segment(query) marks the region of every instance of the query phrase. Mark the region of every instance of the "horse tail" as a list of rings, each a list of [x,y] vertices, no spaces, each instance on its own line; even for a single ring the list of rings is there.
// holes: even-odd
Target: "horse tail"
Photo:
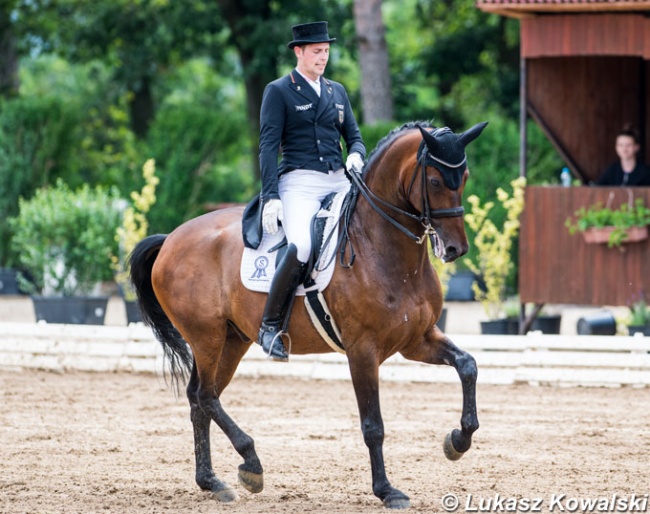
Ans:
[[[137,295],[144,323],[151,327],[157,340],[161,343],[165,357],[168,361],[173,382],[178,385],[180,380],[184,382],[193,362],[193,357],[187,343],[172,323],[162,308],[154,292],[151,279],[152,269],[161,247],[168,235],[158,234],[149,236],[139,242],[129,256],[130,278]]]

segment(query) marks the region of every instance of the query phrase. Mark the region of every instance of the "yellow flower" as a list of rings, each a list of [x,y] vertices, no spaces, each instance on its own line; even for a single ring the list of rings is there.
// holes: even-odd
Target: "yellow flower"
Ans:
[[[517,236],[520,226],[519,218],[524,206],[524,198],[525,178],[521,177],[511,182],[512,196],[502,188],[497,189],[497,198],[508,214],[500,230],[489,217],[490,212],[494,206],[494,202],[487,202],[481,207],[480,200],[475,194],[467,198],[472,210],[464,217],[471,230],[475,232],[474,244],[478,251],[475,263],[467,257],[465,262],[471,271],[482,277],[485,288],[480,288],[477,284],[473,284],[473,288],[476,298],[482,305],[489,319],[496,319],[501,315],[505,296],[507,278],[513,267],[510,254],[514,238]]]
[[[116,281],[122,288],[126,300],[135,300],[135,295],[129,283],[129,270],[127,266],[126,258],[133,250],[138,242],[147,236],[149,225],[146,215],[156,200],[155,191],[160,179],[155,176],[155,159],[148,159],[143,166],[143,175],[145,183],[140,192],[135,191],[130,194],[132,205],[125,209],[121,226],[117,228],[115,237],[120,246],[120,257],[112,256],[113,267],[116,272]]]

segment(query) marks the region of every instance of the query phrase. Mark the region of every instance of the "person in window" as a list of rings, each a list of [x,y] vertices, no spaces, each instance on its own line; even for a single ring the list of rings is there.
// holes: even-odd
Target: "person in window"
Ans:
[[[638,154],[640,147],[638,134],[631,127],[627,126],[617,134],[615,148],[618,159],[610,165],[596,183],[596,185],[607,186],[650,186],[650,171],[646,165],[640,161]]]

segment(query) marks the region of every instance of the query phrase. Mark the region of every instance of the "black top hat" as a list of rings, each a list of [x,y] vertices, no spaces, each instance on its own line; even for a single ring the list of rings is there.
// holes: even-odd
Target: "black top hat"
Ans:
[[[328,22],[324,21],[295,25],[292,27],[293,37],[295,39],[287,44],[288,48],[293,48],[296,46],[309,44],[322,43],[326,42],[329,43],[335,42],[336,38],[330,38],[328,34]]]

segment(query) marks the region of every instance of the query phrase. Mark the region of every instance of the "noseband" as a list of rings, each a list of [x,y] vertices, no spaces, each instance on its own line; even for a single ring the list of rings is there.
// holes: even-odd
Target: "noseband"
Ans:
[[[418,174],[421,176],[422,209],[419,215],[407,212],[383,200],[374,194],[356,173],[349,173],[361,193],[375,211],[394,226],[418,244],[422,244],[428,236],[435,234],[435,230],[432,225],[432,220],[438,218],[460,217],[464,215],[464,206],[436,209],[430,209],[428,194],[428,184],[426,172],[426,166],[436,167],[435,159],[430,155],[424,139],[418,149],[418,158],[407,193],[409,196]],[[400,214],[408,217],[421,223],[424,228],[424,234],[419,237],[381,209],[378,204]]]

